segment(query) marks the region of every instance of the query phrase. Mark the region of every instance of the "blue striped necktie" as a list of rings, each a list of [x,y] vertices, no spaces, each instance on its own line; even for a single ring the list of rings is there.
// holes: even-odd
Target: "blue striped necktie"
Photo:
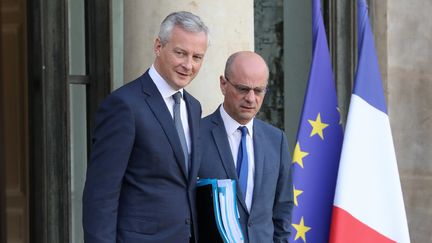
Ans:
[[[246,137],[248,130],[246,126],[241,126],[237,129],[241,131],[241,141],[239,145],[239,147],[237,159],[237,173],[239,180],[240,187],[243,193],[244,199],[246,196],[247,187],[248,173],[248,156],[246,144]]]

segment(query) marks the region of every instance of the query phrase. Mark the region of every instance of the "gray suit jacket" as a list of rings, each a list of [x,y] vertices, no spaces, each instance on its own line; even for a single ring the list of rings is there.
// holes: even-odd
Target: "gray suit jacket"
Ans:
[[[235,179],[237,186],[237,202],[240,215],[240,221],[245,238],[245,242],[255,243],[282,242],[288,242],[290,234],[291,214],[293,203],[291,169],[290,171],[291,163],[286,136],[282,131],[258,119],[254,119],[253,136],[255,163],[255,173],[254,188],[251,209],[249,213],[238,185],[238,180],[224,124],[218,108],[214,113],[203,119],[201,123],[201,136],[202,160],[198,175],[200,178]]]

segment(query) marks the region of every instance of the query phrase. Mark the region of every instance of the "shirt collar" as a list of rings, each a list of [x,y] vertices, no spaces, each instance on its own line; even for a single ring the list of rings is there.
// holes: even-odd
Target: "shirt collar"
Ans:
[[[183,89],[177,90],[173,89],[168,83],[167,81],[162,78],[162,77],[157,71],[154,66],[155,65],[152,65],[149,70],[149,74],[154,83],[164,99],[171,97],[172,95],[178,91],[180,91],[182,94],[182,98],[183,96]]]
[[[249,134],[251,138],[253,134],[253,123],[254,119],[253,119],[247,123],[248,124],[243,125],[234,120],[225,110],[222,103],[222,105],[220,105],[220,113],[225,126],[226,131],[229,136],[233,135],[237,130],[240,126],[246,126],[248,129],[248,134]]]

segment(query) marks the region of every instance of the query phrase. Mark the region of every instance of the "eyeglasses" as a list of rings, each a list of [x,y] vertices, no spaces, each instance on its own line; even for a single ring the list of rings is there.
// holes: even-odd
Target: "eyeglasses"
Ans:
[[[253,88],[245,85],[237,84],[232,83],[226,76],[225,79],[225,80],[235,88],[238,93],[242,95],[246,95],[250,93],[251,90],[253,90],[255,95],[258,96],[262,96],[266,93],[268,88],[266,87],[257,87]]]

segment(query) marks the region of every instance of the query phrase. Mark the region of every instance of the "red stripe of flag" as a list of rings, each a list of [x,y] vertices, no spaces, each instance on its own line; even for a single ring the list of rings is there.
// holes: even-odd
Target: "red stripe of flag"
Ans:
[[[332,218],[332,225],[330,233],[330,243],[344,243],[348,242],[353,243],[392,243],[396,242],[386,237],[370,227],[355,218],[350,214],[346,211],[342,209],[337,207],[333,207]]]

